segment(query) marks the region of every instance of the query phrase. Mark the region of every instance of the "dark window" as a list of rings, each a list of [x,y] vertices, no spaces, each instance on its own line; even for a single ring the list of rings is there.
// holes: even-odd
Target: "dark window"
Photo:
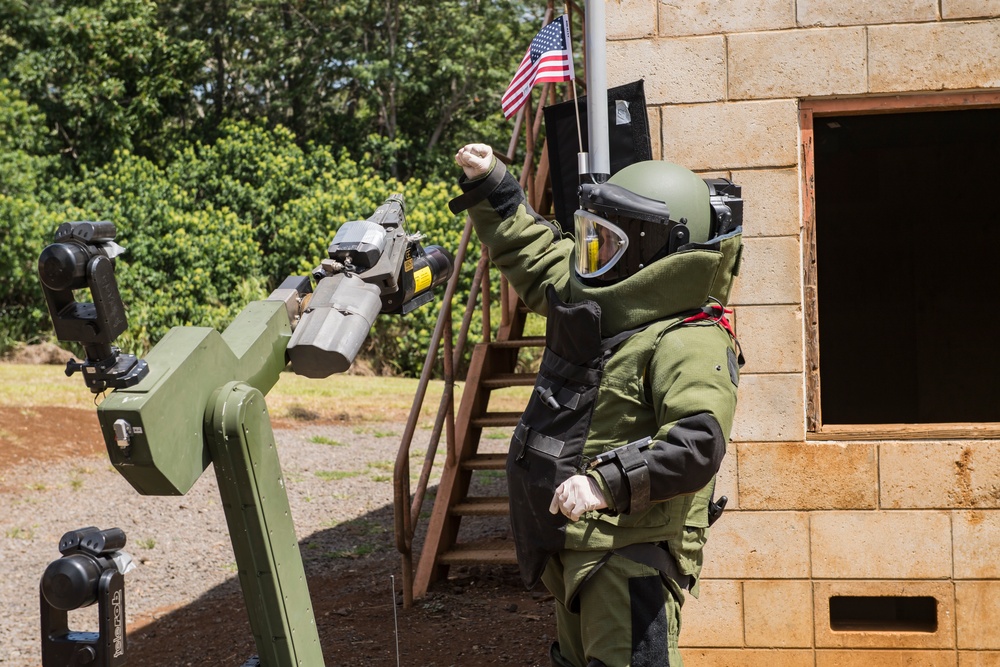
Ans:
[[[815,199],[821,413],[823,424],[1000,422],[1000,109],[815,117]]]

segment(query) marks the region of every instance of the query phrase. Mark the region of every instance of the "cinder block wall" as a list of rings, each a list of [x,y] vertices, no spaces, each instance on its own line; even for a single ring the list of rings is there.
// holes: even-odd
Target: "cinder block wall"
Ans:
[[[690,667],[835,667],[921,666],[1000,667],[1000,442],[991,439],[821,442],[806,437],[804,363],[802,210],[799,100],[814,97],[857,97],[940,91],[994,91],[1000,87],[1000,0],[730,0],[610,0],[606,3],[609,86],[644,78],[655,154],[703,173],[728,175],[744,187],[746,201],[745,262],[734,297],[737,327],[748,361],[743,374],[734,440],[720,476],[719,493],[730,496],[729,510],[713,530],[707,550],[701,599],[687,602],[680,644]],[[937,629],[923,632],[831,631],[830,597],[839,596],[931,596],[937,601]]]

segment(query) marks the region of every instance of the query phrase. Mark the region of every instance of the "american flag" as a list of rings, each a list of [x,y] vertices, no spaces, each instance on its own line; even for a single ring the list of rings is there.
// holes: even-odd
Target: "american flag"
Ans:
[[[555,82],[575,79],[569,33],[569,23],[567,15],[563,15],[544,27],[532,40],[527,51],[501,100],[502,108],[505,118],[510,118],[525,104],[535,84],[545,82]]]

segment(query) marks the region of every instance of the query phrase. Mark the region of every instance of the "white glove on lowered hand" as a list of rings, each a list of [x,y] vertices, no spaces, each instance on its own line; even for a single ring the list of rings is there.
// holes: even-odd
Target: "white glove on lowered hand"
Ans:
[[[561,512],[572,521],[577,521],[584,513],[607,507],[607,503],[596,482],[587,475],[573,475],[565,481],[557,488],[550,505],[549,511],[553,514]]]
[[[462,167],[465,174],[469,179],[475,179],[485,175],[489,170],[493,162],[493,150],[489,145],[478,143],[468,144],[460,149],[455,156],[455,160],[458,165]]]

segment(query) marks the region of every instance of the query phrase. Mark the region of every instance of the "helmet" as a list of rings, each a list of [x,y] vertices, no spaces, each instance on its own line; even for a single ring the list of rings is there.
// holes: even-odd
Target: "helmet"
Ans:
[[[742,223],[742,203],[740,187],[725,179],[703,179],[686,168],[669,162],[652,160],[632,164],[620,170],[604,184],[585,184],[580,187],[580,208],[574,216],[577,273],[586,284],[610,284],[626,278],[653,262],[691,243],[705,243],[710,239],[733,230]]]

